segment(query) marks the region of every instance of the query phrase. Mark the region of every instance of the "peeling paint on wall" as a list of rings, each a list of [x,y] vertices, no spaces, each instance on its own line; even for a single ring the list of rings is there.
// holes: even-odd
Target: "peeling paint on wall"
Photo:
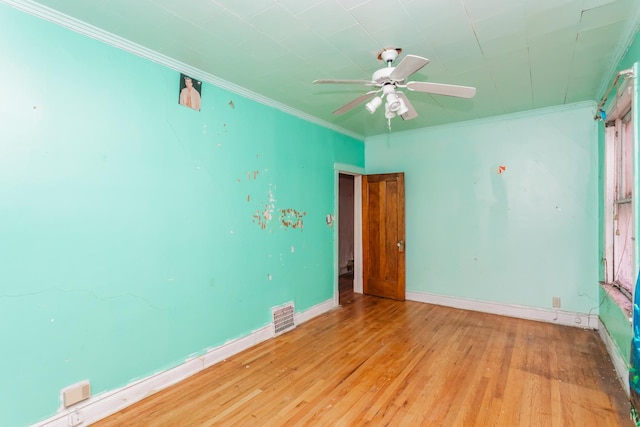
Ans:
[[[332,227],[334,222],[334,218],[332,214],[328,214],[326,217],[326,222],[329,227]]]
[[[268,224],[273,218],[273,213],[275,209],[275,199],[271,190],[268,195],[269,199],[261,208],[256,210],[253,216],[253,222],[258,224],[262,229],[266,229]]]
[[[288,208],[290,209],[282,209],[280,219],[285,228],[303,229],[303,222],[302,217],[306,216],[306,212],[300,212],[294,209]]]

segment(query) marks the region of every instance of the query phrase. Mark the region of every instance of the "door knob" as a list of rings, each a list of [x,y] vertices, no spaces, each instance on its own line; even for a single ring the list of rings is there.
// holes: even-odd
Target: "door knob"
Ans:
[[[403,240],[399,240],[396,245],[398,248],[400,252],[404,252],[404,242]]]

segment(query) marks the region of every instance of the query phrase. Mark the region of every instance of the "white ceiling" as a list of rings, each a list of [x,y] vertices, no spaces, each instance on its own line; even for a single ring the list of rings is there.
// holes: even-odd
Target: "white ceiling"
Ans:
[[[407,94],[420,116],[408,122],[396,117],[392,122],[393,132],[587,100],[596,100],[605,90],[617,62],[624,52],[640,22],[640,1],[634,0],[181,0],[38,0],[38,3],[131,41],[228,82],[237,85],[354,134],[364,137],[387,132],[383,110],[371,115],[361,106],[339,117],[331,112],[370,89],[359,85],[311,85],[315,78],[369,79],[375,70],[384,66],[376,57],[382,47],[403,47],[403,53],[428,57],[432,62],[408,79],[475,86],[478,94],[470,100],[412,92]],[[11,3],[33,3],[29,1],[2,0]]]

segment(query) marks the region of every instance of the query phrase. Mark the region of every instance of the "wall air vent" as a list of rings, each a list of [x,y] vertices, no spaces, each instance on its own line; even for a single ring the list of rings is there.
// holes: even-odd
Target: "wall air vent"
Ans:
[[[276,307],[272,308],[272,314],[274,330],[274,334],[277,335],[281,334],[295,328],[294,315],[295,314],[294,303],[290,301],[289,303]]]

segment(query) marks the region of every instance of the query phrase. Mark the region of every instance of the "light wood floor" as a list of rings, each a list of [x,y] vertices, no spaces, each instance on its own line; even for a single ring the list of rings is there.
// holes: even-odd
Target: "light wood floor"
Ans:
[[[412,302],[398,302],[355,294],[343,289],[341,296],[342,307],[298,326],[295,330],[258,345],[146,399],[100,422],[94,426],[272,426],[297,425],[342,426],[362,425],[419,426],[579,426],[583,427],[632,426],[627,399],[615,375],[614,369],[596,332]]]

